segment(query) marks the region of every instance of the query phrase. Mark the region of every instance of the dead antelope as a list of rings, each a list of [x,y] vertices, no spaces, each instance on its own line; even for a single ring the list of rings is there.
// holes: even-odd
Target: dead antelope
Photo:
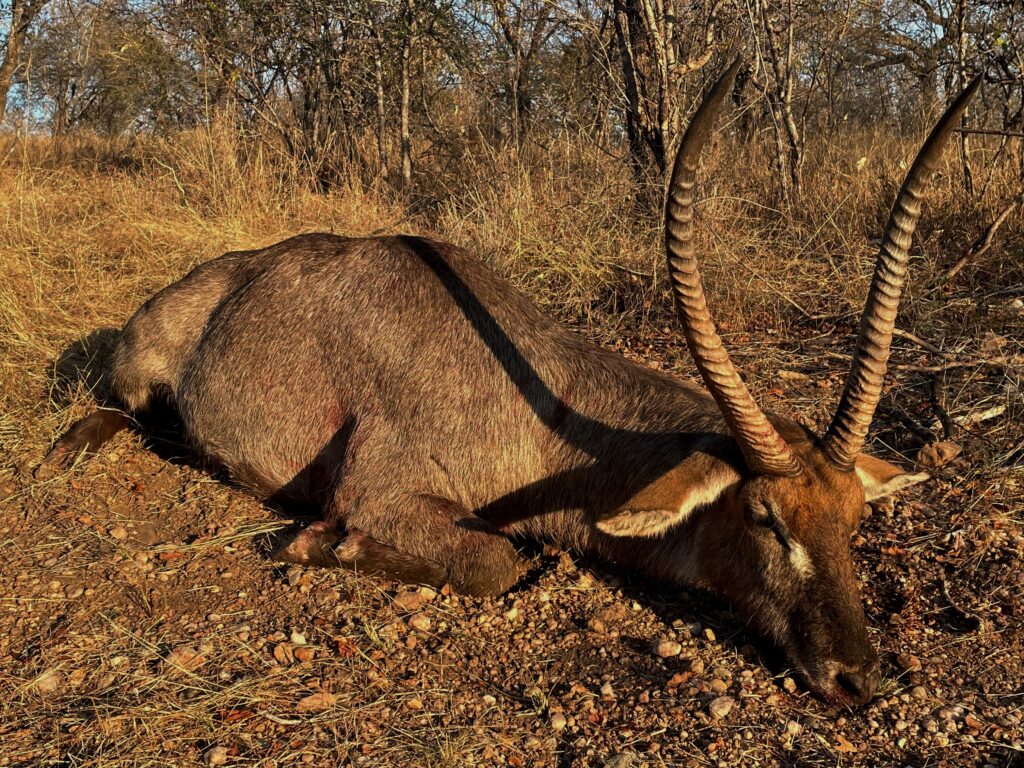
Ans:
[[[169,397],[197,450],[227,468],[239,482],[263,495],[319,506],[323,515],[276,553],[285,562],[344,566],[479,595],[503,593],[519,578],[521,562],[511,539],[525,536],[592,554],[671,583],[704,585],[725,596],[784,651],[815,692],[833,701],[866,702],[879,684],[878,658],[868,636],[849,543],[867,501],[923,479],[861,452],[880,392],[923,188],[978,81],[957,98],[922,147],[898,195],[879,254],[849,377],[830,427],[823,437],[759,408],[731,363],[709,313],[693,249],[693,191],[699,155],[738,70],[734,63],[694,114],[675,161],[666,213],[666,245],[672,288],[688,346],[712,399],[702,389],[590,345],[540,313],[525,297],[475,259],[453,246],[416,237],[352,239],[325,234],[302,235],[261,250],[225,254],[151,297],[127,323],[113,353],[108,388],[124,410],[100,410],[77,424],[57,443],[45,462],[63,464],[84,450],[93,450],[161,396]]]

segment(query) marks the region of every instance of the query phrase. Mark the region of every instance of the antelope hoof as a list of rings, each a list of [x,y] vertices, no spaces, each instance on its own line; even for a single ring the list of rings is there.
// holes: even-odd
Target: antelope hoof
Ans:
[[[301,530],[289,541],[280,547],[270,557],[275,561],[302,565],[325,566],[338,566],[338,558],[332,548],[343,538],[334,526],[324,521],[318,521]]]

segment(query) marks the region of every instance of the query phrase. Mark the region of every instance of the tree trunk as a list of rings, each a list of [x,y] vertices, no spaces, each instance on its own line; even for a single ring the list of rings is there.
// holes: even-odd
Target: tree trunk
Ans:
[[[413,0],[406,0],[406,28],[401,47],[400,120],[401,172],[403,189],[408,190],[411,185],[412,169],[412,154],[410,129],[411,77],[411,62],[412,46],[414,37],[415,11]]]
[[[957,57],[959,86],[961,90],[967,86],[967,70],[966,66],[967,44],[967,0],[958,0],[957,7]],[[962,132],[960,136],[960,155],[964,177],[965,192],[969,198],[974,198],[974,175],[971,160],[970,138],[968,133]],[[961,127],[965,128],[968,126],[969,118],[968,110],[964,109],[961,119]]]
[[[379,175],[386,179],[388,175],[388,159],[386,137],[387,130],[385,100],[383,68],[383,46],[378,32],[375,29],[376,46],[375,44],[374,67],[376,96],[377,142],[379,165]]]
[[[21,56],[30,26],[45,4],[46,0],[38,0],[34,2],[26,2],[22,0],[12,0],[11,7],[11,19],[10,30],[6,44],[3,58],[0,62],[0,120],[4,119],[6,115],[9,94],[14,76],[20,64]]]

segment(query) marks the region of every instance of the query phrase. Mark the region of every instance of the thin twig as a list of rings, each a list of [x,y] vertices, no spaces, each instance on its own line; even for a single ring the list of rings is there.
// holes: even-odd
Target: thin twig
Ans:
[[[966,265],[989,249],[999,228],[1015,207],[1024,202],[1024,190],[1015,196],[1000,212],[994,220],[986,228],[978,238],[942,276],[946,282],[956,276]]]
[[[1024,132],[1011,131],[992,129],[954,128],[954,131],[963,134],[994,135],[998,136],[1019,137],[1017,138],[1024,137]]]
[[[912,333],[897,328],[893,330],[893,335],[911,342],[930,352],[940,355],[947,355],[941,349],[930,343],[924,340]]]

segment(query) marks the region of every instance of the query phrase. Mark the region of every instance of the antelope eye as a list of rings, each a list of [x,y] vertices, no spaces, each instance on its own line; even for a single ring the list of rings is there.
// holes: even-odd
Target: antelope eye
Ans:
[[[748,520],[754,525],[767,528],[772,528],[776,525],[778,518],[774,510],[769,504],[761,502],[753,502],[747,505],[746,511]]]

